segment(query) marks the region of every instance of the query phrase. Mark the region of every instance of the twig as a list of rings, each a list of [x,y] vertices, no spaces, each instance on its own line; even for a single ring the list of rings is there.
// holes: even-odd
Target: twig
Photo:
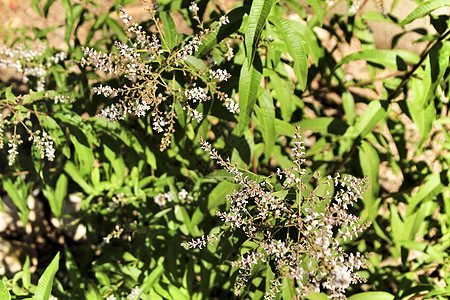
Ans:
[[[427,57],[433,46],[442,41],[450,34],[450,30],[449,30],[440,37],[433,43],[428,45],[426,49],[422,54],[418,63],[408,72],[406,74],[402,81],[392,93],[388,96],[387,101],[389,103],[393,102],[392,101],[397,95],[401,89],[407,82],[412,76],[415,71],[420,67]]]

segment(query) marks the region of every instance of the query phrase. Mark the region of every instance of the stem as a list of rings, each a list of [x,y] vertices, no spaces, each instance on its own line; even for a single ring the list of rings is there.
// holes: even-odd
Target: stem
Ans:
[[[449,30],[445,33],[435,41],[434,42],[429,44],[426,49],[422,54],[420,58],[420,61],[408,72],[406,74],[402,81],[392,93],[388,96],[387,101],[389,103],[393,102],[392,101],[398,94],[401,89],[407,82],[412,76],[415,71],[419,68],[428,56],[429,53],[433,47],[433,46],[442,41],[450,34],[450,30]]]

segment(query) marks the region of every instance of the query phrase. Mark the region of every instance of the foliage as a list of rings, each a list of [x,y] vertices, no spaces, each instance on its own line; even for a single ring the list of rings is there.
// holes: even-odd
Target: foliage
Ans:
[[[1,272],[0,297],[49,299],[53,297],[76,299],[193,299],[238,297],[256,299],[265,297],[325,299],[329,296],[372,299],[445,298],[450,292],[450,234],[449,147],[448,121],[450,18],[435,11],[449,5],[447,0],[416,1],[419,6],[401,21],[392,10],[377,0],[380,13],[363,12],[360,1],[349,1],[347,15],[335,14],[333,1],[308,1],[312,11],[292,0],[276,1],[265,0],[237,2],[229,12],[212,1],[172,1],[146,2],[149,19],[136,24],[126,10],[130,1],[119,0],[101,14],[95,8],[95,1],[64,1],[66,53],[47,46],[47,35],[55,28],[35,29],[33,34],[21,29],[5,38],[0,54],[0,65],[17,71],[28,88],[21,91],[3,84],[1,92],[0,153],[1,210],[11,216],[17,215],[24,228],[0,234],[5,240],[38,240],[33,232],[37,221],[29,216],[38,214],[45,230],[43,241],[34,243],[38,262],[27,256],[19,273]],[[425,50],[418,54],[405,50],[376,48],[369,21],[376,20],[403,29],[392,39],[392,49],[406,32],[405,26],[418,19],[429,19],[433,30],[415,30]],[[32,0],[33,8],[45,18],[55,1]],[[366,78],[351,75],[347,67],[357,61],[365,67]],[[362,49],[342,57],[337,50],[357,41]],[[338,227],[347,220],[356,228],[319,230],[328,220]],[[332,260],[325,260],[323,250],[325,236],[333,247]],[[363,181],[343,178],[368,178],[371,184],[360,196]],[[356,239],[342,239],[347,232],[351,238],[369,223],[373,224]],[[363,253],[368,259],[367,270],[356,270],[365,265],[356,253]],[[81,38],[80,27],[90,22],[89,32]],[[42,213],[29,203],[32,199],[42,207]],[[227,170],[217,170],[210,156]],[[183,22],[191,33],[179,33]],[[312,231],[301,225],[315,221]],[[201,251],[182,246],[204,246]],[[348,262],[357,256],[354,270]],[[300,134],[305,142],[305,149],[300,148]],[[341,191],[335,187],[342,184],[349,188]],[[347,208],[353,197],[360,200]],[[85,233],[77,237],[75,228]],[[355,285],[349,285],[350,272]],[[366,282],[356,284],[358,277]]]

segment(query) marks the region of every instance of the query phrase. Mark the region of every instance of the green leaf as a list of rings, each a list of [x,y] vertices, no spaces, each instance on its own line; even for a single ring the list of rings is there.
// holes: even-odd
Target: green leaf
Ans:
[[[184,61],[189,65],[194,68],[199,70],[203,70],[207,69],[207,67],[205,63],[200,59],[193,56],[187,55]]]
[[[0,299],[9,300],[11,299],[11,296],[8,290],[2,281],[0,279]]]
[[[325,134],[343,135],[349,126],[346,123],[340,119],[329,117],[319,117],[312,119],[305,119],[299,122],[301,130],[310,130],[316,133]]]
[[[450,286],[446,286],[448,287],[439,288],[431,290],[430,292],[423,297],[423,299],[429,299],[431,298],[436,299],[436,296],[450,296]]]
[[[258,98],[259,102],[259,107],[256,107],[256,114],[258,122],[263,138],[265,146],[265,160],[268,161],[272,152],[276,140],[275,123],[275,110],[272,97],[270,95],[264,88],[260,88],[260,94]]]
[[[412,197],[408,199],[408,206],[406,214],[408,216],[412,214],[415,210],[415,208],[418,204],[427,199],[430,200],[434,199],[442,190],[445,186],[442,184],[440,174],[433,174],[428,177],[426,183],[422,185],[417,193]]]
[[[286,79],[282,79],[278,74],[274,75],[271,75],[269,85],[271,91],[274,92],[273,96],[279,103],[281,114],[283,120],[288,122],[291,120],[293,111],[295,110],[295,104],[293,100],[293,85],[291,81]],[[280,63],[279,68],[285,68]]]
[[[12,101],[15,105],[17,103],[16,99],[13,93],[12,92],[12,86],[8,86],[5,90],[5,95],[7,99]]]
[[[294,136],[296,128],[294,127],[296,126],[286,121],[278,119],[275,119],[275,124],[276,132],[281,135],[283,136],[290,137]]]
[[[65,174],[61,174],[58,179],[56,185],[54,197],[54,202],[49,202],[52,211],[58,219],[61,216],[63,207],[64,200],[67,194],[68,180]]]
[[[152,271],[145,279],[143,283],[140,287],[140,292],[138,296],[137,295],[137,299],[139,299],[139,295],[145,291],[150,290],[157,281],[158,283],[160,276],[164,273],[164,269],[165,269],[164,265],[161,260],[161,262],[157,264],[156,268],[152,270]]]
[[[368,214],[363,217],[367,216],[370,221],[374,220],[377,216],[379,202],[375,200],[377,200],[378,195],[380,186],[379,185],[379,179],[380,159],[377,151],[371,144],[364,140],[362,140],[359,149],[359,155],[360,165],[364,176],[368,176],[370,181],[370,188],[364,193],[363,200],[364,205],[366,213]]]
[[[319,0],[307,0],[307,3],[314,9],[314,13],[313,17],[308,23],[308,26],[312,26],[311,28],[315,26],[323,27],[322,26],[324,18],[324,17],[328,12],[328,10],[323,8],[322,2]]]
[[[43,7],[44,17],[47,18],[48,13],[50,6],[57,0],[47,0]]]
[[[348,298],[348,300],[391,300],[395,298],[395,296],[389,293],[380,291],[378,292],[368,292],[360,293],[353,295]]]
[[[66,21],[65,40],[67,44],[68,45],[69,45],[71,32],[74,24],[72,9],[72,7],[70,3],[70,0],[62,0],[62,3],[64,7],[64,10],[66,14]]]
[[[113,31],[117,36],[120,41],[125,43],[127,39],[122,27],[119,24],[117,21],[109,17],[105,20],[108,25]]]
[[[99,146],[99,139],[90,123],[85,120],[78,114],[69,110],[61,111],[54,113],[54,118],[64,123],[73,125],[76,128],[80,129],[83,133],[83,134],[87,139],[89,143],[94,145]]]
[[[94,163],[94,156],[91,145],[88,141],[83,131],[79,130],[77,127],[69,126],[70,130],[70,135],[71,141],[75,148],[75,156],[76,160],[80,167],[80,171],[81,171],[83,175],[90,173]]]
[[[271,19],[275,25],[275,30],[285,44],[289,54],[293,58],[294,62],[294,71],[301,88],[303,91],[306,87],[307,82],[308,66],[308,58],[305,49],[304,41],[301,37],[288,21],[281,17],[276,17]]]
[[[292,27],[294,29],[299,33],[302,38],[306,43],[306,47],[310,49],[307,51],[311,56],[311,57],[315,64],[318,64],[320,58],[324,56],[324,47],[320,46],[317,40],[317,37],[315,33],[312,29],[305,25],[293,20],[292,20],[287,19],[289,20],[287,20]]]
[[[82,281],[82,274],[79,269],[75,260],[67,245],[64,245],[64,250],[65,250],[64,254],[65,258],[65,264],[67,271],[67,275],[73,286],[79,286],[81,281]]]
[[[164,34],[164,38],[169,48],[168,50],[170,50],[174,48],[177,44],[177,32],[175,23],[172,17],[169,12],[160,12],[159,15],[163,25]]]
[[[345,91],[342,95],[343,107],[347,121],[348,125],[353,125],[356,119],[356,108],[353,96],[349,91]]]
[[[10,178],[4,178],[2,184],[3,182],[3,187],[13,202],[19,210],[20,214],[20,218],[24,225],[24,226],[27,224],[29,211],[27,199],[27,195],[24,195],[19,187],[17,187],[17,180],[15,185]],[[23,184],[22,181],[19,181],[19,184]],[[20,178],[17,179],[20,180]]]
[[[35,39],[40,39],[46,37],[47,34],[55,30],[56,29],[61,27],[61,25],[57,25],[49,27],[48,27],[44,29],[40,29],[36,27],[33,27],[33,31],[35,35]]]
[[[39,7],[40,0],[32,0],[31,7],[32,5],[33,10],[37,12],[40,15],[38,16],[42,16],[42,13]]]
[[[358,119],[354,127],[350,127],[345,134],[349,135],[353,138],[357,138],[359,136],[363,138],[370,132],[374,129],[377,124],[382,120],[386,113],[379,100],[374,100],[376,101],[371,101],[363,113]]]
[[[239,83],[239,106],[240,110],[239,115],[239,122],[237,126],[237,134],[241,135],[248,126],[250,122],[254,104],[255,104],[257,97],[258,92],[262,77],[262,66],[259,57],[254,60],[254,64],[249,67],[247,64],[249,60],[245,60],[243,65],[241,69]]]
[[[218,44],[227,37],[238,30],[241,26],[244,15],[249,12],[250,8],[249,4],[234,9],[226,15],[229,19],[230,23],[220,26],[219,30],[211,31],[205,35],[201,45],[199,45],[199,49],[195,53],[195,57],[201,57],[208,53],[214,46]]]
[[[256,52],[255,49],[261,34],[261,32],[265,25],[267,19],[273,6],[276,1],[274,0],[254,0],[251,7],[246,29],[245,32],[245,41],[247,60],[247,67],[251,66]]]
[[[39,280],[37,288],[33,298],[41,300],[48,300],[50,297],[53,284],[54,277],[59,267],[59,263],[60,253],[58,252],[50,264],[46,269],[43,274]]]
[[[27,256],[25,262],[23,266],[23,271],[22,269],[23,274],[22,278],[23,286],[27,289],[29,289],[31,284],[31,280],[30,265],[30,259],[28,255]],[[1,296],[0,299],[2,299]]]
[[[327,295],[324,293],[313,293],[311,294],[307,296],[306,295],[306,299],[311,300],[325,300],[329,299]]]
[[[398,59],[401,59],[406,62],[415,63],[419,62],[420,58],[417,54],[404,50],[393,50],[371,49],[363,50],[348,55],[336,64],[334,70],[346,63],[357,60],[364,60],[370,62],[377,63],[395,70],[399,69],[398,68]]]
[[[360,146],[359,156],[362,170],[364,175],[369,177],[371,186],[369,190],[373,192],[374,196],[378,195],[379,189],[379,175],[380,161],[377,150],[369,143],[363,140]]]
[[[404,26],[410,23],[419,18],[421,18],[427,15],[431,12],[439,8],[446,6],[450,6],[450,4],[448,0],[430,0],[432,1],[428,1],[424,2],[420,5],[413,11],[402,21],[400,22],[399,26]]]
[[[177,205],[174,210],[174,213],[177,220],[182,224],[180,228],[183,233],[187,235],[191,235],[194,233],[192,232],[193,226],[190,217],[185,207]]]
[[[234,188],[235,188],[235,184],[227,181],[221,181],[211,192],[208,196],[208,210],[212,210],[216,211],[220,205],[224,204],[226,201],[226,196],[227,194],[231,194]],[[228,171],[227,174],[225,175],[228,175]]]
[[[404,233],[405,229],[405,225],[401,218],[399,214],[398,209],[394,204],[390,204],[390,217],[392,240],[394,242],[395,246],[392,250],[392,254],[395,259],[401,255],[400,249],[400,245],[398,242],[409,238]]]
[[[418,144],[419,149],[429,137],[436,115],[434,101],[431,101],[427,107],[422,107],[421,104],[420,98],[415,98],[419,100],[407,101],[407,105],[413,122],[417,125],[421,138]],[[415,79],[412,81],[413,85],[413,93],[416,97],[421,97],[416,95],[417,91],[415,94],[414,88],[420,90],[421,95],[422,83],[424,81]]]
[[[418,101],[418,105],[423,108],[430,104],[428,103],[435,98],[436,90],[439,85],[444,74],[449,64],[450,48],[449,43],[439,43],[434,44],[431,49],[427,58],[427,61],[424,72],[423,85],[423,97],[420,99],[416,99],[413,101]]]
[[[80,173],[80,172],[73,162],[69,161],[67,161],[64,167],[64,171],[69,175],[71,179],[75,181],[87,194],[91,195],[95,195],[96,191],[85,181]]]
[[[185,291],[178,288],[174,285],[169,285],[168,288],[170,294],[172,299],[177,299],[181,300],[185,299],[188,300],[190,299],[189,296],[182,292]]]

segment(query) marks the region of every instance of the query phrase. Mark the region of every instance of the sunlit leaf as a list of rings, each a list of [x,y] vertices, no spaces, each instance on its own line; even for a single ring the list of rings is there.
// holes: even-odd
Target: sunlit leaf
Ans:
[[[379,64],[392,69],[397,70],[399,66],[398,58],[404,61],[404,62],[417,63],[419,62],[420,58],[417,54],[404,50],[394,50],[372,49],[368,49],[352,53],[346,56],[336,64],[335,69],[349,62],[357,60],[363,60],[374,63]]]
[[[272,97],[270,95],[265,89],[261,88],[259,98],[258,96],[259,105],[256,109],[256,114],[258,121],[258,125],[262,127],[260,130],[262,134],[264,140],[265,148],[265,156],[267,161],[269,159],[273,148],[275,144],[276,137],[275,126],[275,110]]]
[[[177,40],[177,32],[176,25],[170,13],[166,12],[161,12],[160,11],[159,16],[163,25],[164,34],[164,38],[170,50],[174,48],[176,45],[178,41]]]
[[[395,298],[395,296],[389,293],[385,292],[365,292],[363,293],[359,293],[348,297],[348,300],[391,300]]]
[[[351,137],[355,138],[359,136],[363,138],[370,132],[374,129],[377,124],[384,118],[386,113],[379,100],[374,100],[376,101],[371,101],[363,113],[358,119],[355,125],[347,130],[346,135],[350,135]]]
[[[239,81],[239,106],[240,110],[239,115],[239,120],[237,132],[240,136],[248,126],[250,122],[254,104],[255,104],[262,76],[262,69],[261,62],[259,58],[254,60],[253,65],[249,67],[247,64],[248,60],[245,60],[241,70]]]
[[[404,26],[412,22],[417,19],[421,18],[425,16],[431,12],[439,8],[446,6],[450,6],[450,4],[448,0],[433,0],[429,1],[426,1],[421,4],[413,11],[402,21],[400,22],[399,26]]]
[[[271,19],[275,25],[275,30],[285,44],[289,54],[293,58],[294,62],[294,71],[301,88],[303,91],[306,87],[308,70],[308,65],[307,54],[305,48],[304,41],[302,38],[287,20],[281,17],[276,17]]]
[[[52,261],[46,269],[43,274],[39,280],[34,297],[36,299],[44,300],[48,300],[50,298],[53,285],[53,281],[56,273],[59,267],[59,263],[60,253],[58,252]]]
[[[11,296],[8,290],[2,281],[0,279],[0,299],[9,300],[11,299]]]
[[[256,0],[252,2],[252,4],[248,20],[247,27],[245,31],[245,41],[247,60],[247,68],[252,65],[253,60],[256,52],[256,45],[260,37],[262,29],[264,28],[266,21],[275,2],[275,0]]]

